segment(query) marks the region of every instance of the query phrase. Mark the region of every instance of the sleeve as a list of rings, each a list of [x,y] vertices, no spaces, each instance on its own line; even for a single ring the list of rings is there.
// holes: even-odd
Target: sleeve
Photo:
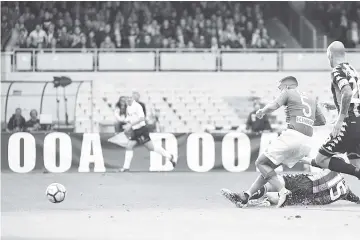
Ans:
[[[138,117],[141,118],[145,118],[145,114],[143,108],[140,104],[138,104],[138,108],[137,109],[138,113]]]
[[[282,91],[280,95],[275,99],[275,103],[276,103],[280,106],[288,105],[287,104],[289,96],[288,91],[284,90],[285,91]]]
[[[347,76],[346,74],[341,67],[338,67],[334,69],[331,74],[332,76],[332,80],[334,85],[339,86],[337,87],[341,90],[344,86],[349,85],[349,81],[347,80]]]
[[[347,200],[351,202],[355,202],[354,203],[360,204],[360,198],[356,195],[350,190],[349,191],[349,192],[346,197],[346,201]]]

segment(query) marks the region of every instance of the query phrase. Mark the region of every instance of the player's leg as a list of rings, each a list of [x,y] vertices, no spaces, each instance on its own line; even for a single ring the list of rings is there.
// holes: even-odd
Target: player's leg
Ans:
[[[263,174],[260,174],[248,190],[244,192],[250,197],[251,197],[263,187],[264,187],[266,183],[268,183],[267,179],[264,178]],[[271,168],[276,169],[277,166],[270,161],[264,154],[263,154],[259,156],[255,163],[256,167],[260,168],[264,171],[262,166],[261,163],[266,162],[270,165],[271,165]],[[260,172],[262,171],[259,168]]]
[[[354,176],[360,179],[360,169],[351,164],[346,163],[344,159],[340,156],[336,155],[338,153],[351,153],[360,154],[359,144],[360,140],[360,117],[351,117],[346,120],[343,125],[339,136],[335,138],[331,136],[326,141],[319,150],[318,155],[312,163],[312,165],[317,166],[324,168],[327,168],[333,171],[348,174]]]
[[[351,129],[347,131],[347,127],[343,127],[343,129],[340,136],[335,138],[333,137],[329,137],[326,142],[326,143],[322,145],[316,157],[312,162],[312,165],[322,168],[327,168],[335,172],[345,173],[356,177],[360,179],[360,169],[351,164],[346,163],[344,158],[340,156],[337,153],[353,152],[357,144],[355,140],[349,136],[349,132]]]
[[[149,151],[153,151],[160,154],[162,156],[168,159],[170,159],[172,155],[170,154],[172,153],[170,153],[160,146],[158,146],[154,145],[152,141],[150,140],[146,142],[145,141],[144,145]]]
[[[174,168],[176,164],[176,163],[174,159],[174,155],[169,152],[165,150],[165,149],[158,145],[154,145],[150,137],[150,134],[146,126],[141,129],[141,140],[145,147],[150,151],[154,151],[164,157],[171,162]]]
[[[136,145],[138,143],[134,140],[129,140],[126,146],[125,157],[124,164],[120,171],[124,172],[129,170],[133,156],[133,149]]]
[[[156,145],[155,146],[151,140],[144,143],[144,146],[150,151],[154,151],[164,157],[171,162],[174,168],[176,164],[174,158],[173,154],[172,154],[160,146]]]
[[[263,186],[251,196],[250,200],[259,199],[266,195],[269,192],[277,192],[277,190],[272,184],[268,183],[267,183]],[[280,181],[285,185],[285,182],[283,177],[282,176],[278,176]],[[263,179],[262,175],[259,176]],[[250,190],[251,188],[248,190],[252,191],[254,190]]]
[[[261,174],[254,182],[248,190],[242,193],[239,193],[239,196],[241,204],[247,204],[247,202],[251,199],[256,199],[264,195],[265,190],[266,192],[265,184],[270,180],[270,184],[273,185],[271,188],[277,191],[278,191],[284,187],[284,183],[283,185],[278,179],[278,176],[274,170],[279,166],[280,165],[278,165],[274,163],[263,154],[261,154],[255,163],[256,166],[259,170]]]
[[[287,196],[291,194],[291,192],[287,189],[286,188],[284,182],[281,182],[275,170],[280,164],[279,162],[278,162],[274,159],[270,159],[264,155],[256,161],[256,165],[265,180],[269,182],[275,189],[275,190],[279,192],[279,197],[278,206],[280,207],[286,200]]]

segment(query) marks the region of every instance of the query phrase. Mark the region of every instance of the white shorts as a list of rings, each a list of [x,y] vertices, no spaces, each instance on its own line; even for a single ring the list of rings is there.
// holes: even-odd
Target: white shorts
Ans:
[[[275,164],[278,165],[282,164],[287,166],[291,168],[300,160],[305,157],[309,155],[311,151],[311,144],[312,138],[292,129],[288,129],[284,131],[277,139],[273,140],[263,154]]]

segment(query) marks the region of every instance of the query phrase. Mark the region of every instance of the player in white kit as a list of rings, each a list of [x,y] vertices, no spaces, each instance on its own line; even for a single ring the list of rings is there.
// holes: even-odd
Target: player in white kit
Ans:
[[[174,168],[176,164],[173,155],[164,149],[160,146],[155,146],[151,140],[149,131],[145,121],[145,115],[142,106],[131,97],[127,97],[127,108],[126,112],[127,112],[126,122],[129,123],[124,126],[125,134],[128,138],[127,144],[125,145],[126,149],[124,166],[120,171],[124,172],[129,170],[131,162],[133,157],[133,153],[132,149],[138,144],[144,145],[149,151],[154,151],[158,153],[164,157],[171,162]]]

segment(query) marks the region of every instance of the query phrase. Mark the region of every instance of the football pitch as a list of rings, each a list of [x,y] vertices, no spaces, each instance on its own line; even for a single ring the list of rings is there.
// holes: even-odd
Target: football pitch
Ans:
[[[201,174],[195,173],[173,172],[175,173],[131,173],[81,174],[77,173],[57,174],[44,174],[40,173],[22,174],[2,173],[1,179],[2,191],[1,205],[2,209],[1,227],[3,240],[77,240],[94,239],[151,240],[220,239],[224,238],[249,239],[271,238],[279,240],[340,239],[359,240],[360,206],[345,202],[339,202],[328,206],[274,208],[258,208],[238,209],[222,198],[219,190],[224,187],[233,190],[242,190],[248,187],[257,175],[257,173],[237,173],[215,172]],[[64,184],[67,189],[67,197],[63,203],[53,205],[45,198],[45,189],[52,181]],[[354,178],[346,177],[347,181],[355,193],[360,195],[360,182]]]

